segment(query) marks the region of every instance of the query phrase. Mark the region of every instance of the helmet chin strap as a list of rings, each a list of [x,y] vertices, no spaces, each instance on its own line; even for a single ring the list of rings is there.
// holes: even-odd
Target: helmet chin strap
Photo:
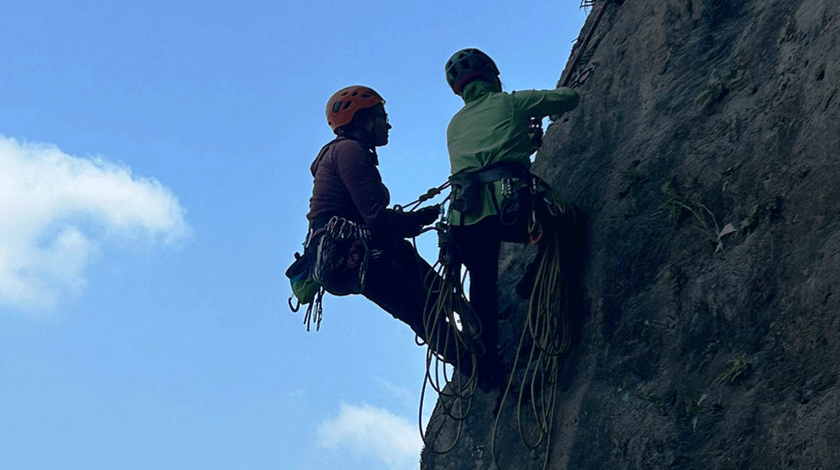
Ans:
[[[355,140],[372,149],[375,147],[376,139],[372,129],[371,130],[367,130],[368,125],[366,123],[363,129],[355,128],[342,132],[340,136],[350,139]]]

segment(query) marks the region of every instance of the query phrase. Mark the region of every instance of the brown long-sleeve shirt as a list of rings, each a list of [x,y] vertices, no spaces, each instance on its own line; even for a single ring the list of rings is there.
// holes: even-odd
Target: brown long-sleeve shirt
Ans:
[[[325,146],[311,165],[311,172],[314,178],[313,192],[310,201],[310,209],[307,217],[310,221],[328,219],[335,215],[363,224],[372,229],[383,225],[387,217],[386,208],[390,201],[390,194],[387,188],[382,182],[381,176],[377,168],[378,160],[375,150],[366,148],[359,141],[339,137]]]

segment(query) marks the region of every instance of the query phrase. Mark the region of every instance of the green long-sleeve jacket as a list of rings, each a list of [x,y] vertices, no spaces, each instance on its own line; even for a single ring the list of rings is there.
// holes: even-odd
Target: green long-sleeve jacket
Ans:
[[[452,173],[478,170],[488,165],[505,161],[515,161],[530,167],[529,156],[534,152],[529,135],[529,121],[531,117],[542,118],[551,115],[557,115],[575,108],[579,101],[579,94],[570,88],[560,88],[552,90],[530,90],[508,93],[495,91],[493,84],[480,80],[468,83],[462,94],[465,105],[451,120],[447,130],[447,141]],[[450,221],[457,225],[463,220],[464,225],[471,225],[496,212],[488,186],[482,193],[482,210],[462,216],[455,210],[450,211]],[[500,200],[501,182],[493,185],[498,200]]]

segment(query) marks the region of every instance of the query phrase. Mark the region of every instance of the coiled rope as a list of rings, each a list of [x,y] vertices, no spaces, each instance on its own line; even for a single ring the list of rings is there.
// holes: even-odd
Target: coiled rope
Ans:
[[[422,389],[418,420],[423,441],[432,452],[443,454],[450,452],[460,439],[463,422],[469,412],[477,386],[477,357],[485,354],[481,341],[482,330],[481,323],[467,299],[463,287],[467,272],[461,274],[462,268],[449,251],[453,246],[442,246],[441,255],[433,268],[434,273],[427,278],[428,296],[424,311],[424,323],[428,344],[426,360],[426,372]],[[452,444],[443,450],[429,446],[422,428],[423,408],[427,387],[431,387],[438,395],[445,416],[458,422],[458,429]],[[436,227],[439,232],[439,243],[444,244],[449,243],[447,225],[441,221]]]
[[[571,345],[569,314],[571,310],[568,279],[564,264],[564,248],[561,244],[557,223],[553,223],[543,239],[544,247],[539,257],[536,276],[530,297],[527,315],[524,322],[508,382],[502,395],[491,438],[492,461],[496,462],[496,438],[503,407],[514,386],[517,366],[527,350],[528,359],[521,373],[522,379],[518,386],[516,410],[517,426],[522,441],[529,449],[536,450],[545,442],[545,458],[543,468],[547,468],[551,438],[556,411],[560,366],[560,359]],[[529,440],[523,422],[525,413],[529,413],[530,418],[537,426],[537,437]],[[548,203],[548,207],[558,208],[558,212],[549,211],[549,216],[557,221],[559,216],[569,211],[565,207]]]
[[[439,245],[448,244],[423,282],[427,292],[424,308],[423,326],[426,338],[425,343],[419,336],[415,339],[419,346],[427,346],[426,367],[421,393],[418,414],[418,425],[423,442],[433,453],[444,454],[450,452],[457,444],[463,429],[463,422],[469,413],[477,386],[477,356],[483,354],[481,347],[481,324],[466,297],[463,286],[467,273],[461,274],[461,266],[455,260],[447,223],[442,221],[422,232],[436,230],[439,235]],[[445,416],[458,422],[458,430],[452,444],[444,449],[436,449],[428,443],[422,426],[425,397],[429,386],[438,396],[438,401]],[[423,203],[437,196],[451,185],[447,181],[439,186],[430,189],[416,200],[404,205],[395,205],[393,209],[401,211],[414,211]],[[441,217],[447,212],[441,207]],[[471,371],[466,375],[463,370]]]
[[[571,346],[569,322],[569,285],[564,268],[564,249],[561,245],[561,236],[557,228],[561,219],[570,210],[548,185],[538,179],[541,190],[545,231],[538,254],[536,275],[529,299],[528,309],[509,376],[494,423],[491,444],[492,459],[496,462],[495,442],[503,407],[514,386],[518,369],[522,378],[518,386],[516,410],[517,427],[523,442],[529,449],[536,450],[545,444],[545,459],[543,468],[547,468],[551,437],[556,410],[561,357]],[[435,226],[439,233],[440,255],[425,283],[428,293],[424,313],[424,329],[427,339],[426,367],[418,415],[418,425],[426,448],[437,454],[446,454],[454,449],[463,431],[463,422],[469,413],[477,386],[477,357],[484,353],[480,346],[481,326],[465,295],[463,286],[467,275],[453,254],[452,240],[447,238],[446,224],[442,222]],[[422,428],[423,408],[428,386],[437,393],[444,416],[457,422],[458,426],[453,441],[443,448],[436,448],[430,444]],[[536,437],[529,437],[524,423],[527,418],[537,425]],[[523,359],[526,365],[521,370],[517,366]],[[467,365],[470,375],[461,374]],[[532,225],[538,222],[532,215]],[[445,426],[443,420],[437,430]]]

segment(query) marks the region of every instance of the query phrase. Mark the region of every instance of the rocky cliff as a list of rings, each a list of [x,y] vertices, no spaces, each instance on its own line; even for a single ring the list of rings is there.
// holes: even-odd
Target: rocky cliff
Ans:
[[[577,88],[583,97],[580,107],[549,126],[533,170],[589,215],[583,299],[577,311],[581,326],[575,348],[563,361],[547,438],[528,448],[522,438],[540,436],[538,422],[527,412],[533,405],[511,393],[503,404],[499,392],[478,393],[465,420],[448,419],[439,406],[428,428],[422,470],[509,469],[840,469],[840,171],[840,2],[833,0],[628,0],[607,7],[578,70],[588,69],[588,78]],[[513,292],[532,249],[507,245],[501,267],[500,307],[510,316],[501,322],[502,342],[508,356],[519,336],[527,304]],[[593,25],[592,13],[580,36]]]

